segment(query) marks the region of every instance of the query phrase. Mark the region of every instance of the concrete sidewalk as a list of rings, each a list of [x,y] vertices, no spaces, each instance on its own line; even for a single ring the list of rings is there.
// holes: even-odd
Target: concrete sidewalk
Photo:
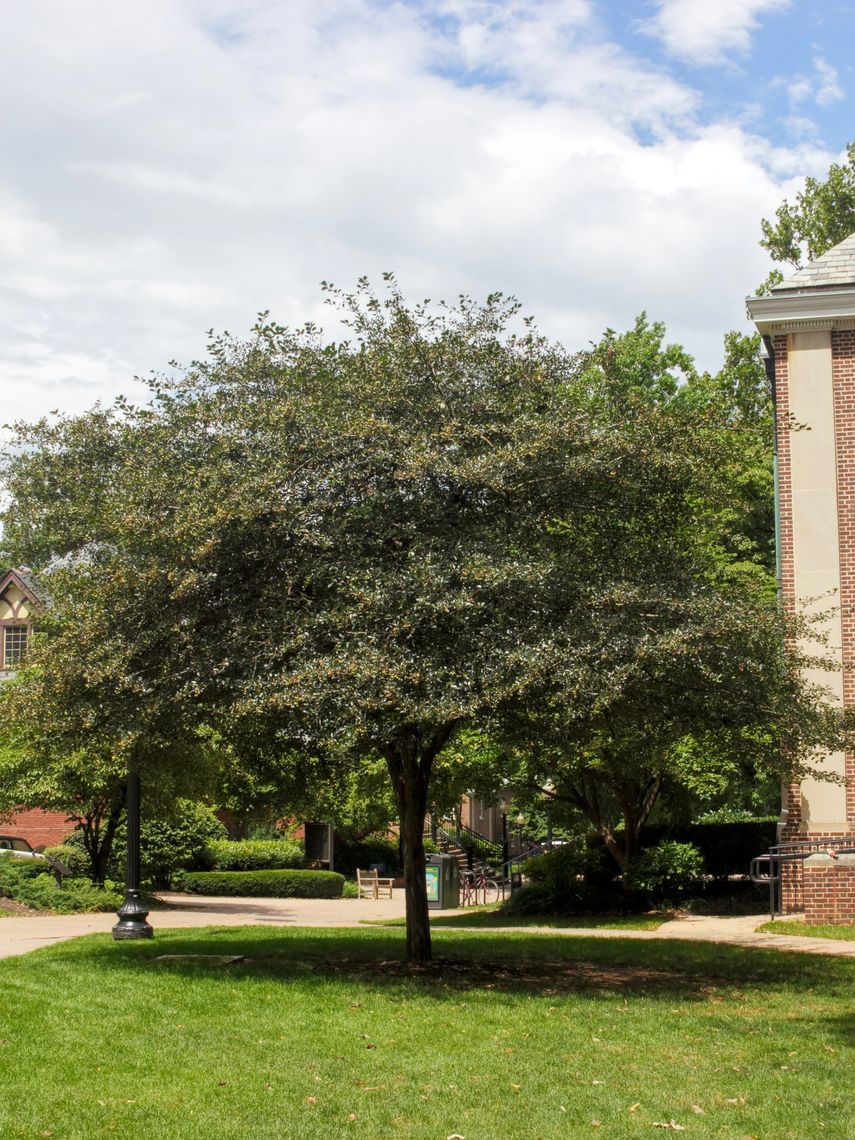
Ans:
[[[365,921],[404,917],[404,891],[395,890],[392,900],[318,899],[212,898],[165,893],[157,896],[166,905],[153,910],[148,916],[155,932],[178,928],[259,925],[315,927],[354,927]],[[109,932],[118,918],[111,912],[94,914],[13,916],[0,918],[0,958],[10,957],[86,934]]]
[[[151,912],[149,920],[157,932],[180,928],[256,925],[311,927],[355,927],[366,921],[404,917],[404,891],[395,889],[392,900],[249,899],[211,898],[164,893],[158,896],[166,905]],[[743,917],[713,917],[691,916],[668,920],[657,931],[634,931],[573,928],[525,927],[491,928],[495,933],[524,931],[535,934],[638,940],[672,939],[710,942],[831,956],[855,957],[855,941],[822,939],[758,932],[756,928],[769,919],[764,915]],[[117,918],[111,914],[14,916],[0,919],[0,958],[11,957],[89,933],[109,933]],[[431,912],[451,918],[461,911]],[[446,929],[474,929],[470,927],[442,927]]]

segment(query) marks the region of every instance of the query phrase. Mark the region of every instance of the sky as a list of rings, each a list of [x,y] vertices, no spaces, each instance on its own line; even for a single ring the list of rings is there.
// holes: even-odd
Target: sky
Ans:
[[[248,0],[40,0],[36,5],[0,0],[0,144],[0,385],[4,421],[80,411],[121,394],[142,401],[146,390],[136,378],[204,355],[208,329],[247,333],[261,309],[289,326],[313,320],[340,336],[319,286],[323,279],[346,288],[391,269],[409,299],[514,293],[544,332],[574,350],[584,348],[609,327],[622,331],[643,309],[709,369],[720,367],[723,334],[732,327],[748,331],[744,302],[772,266],[759,244],[761,222],[810,175],[822,176],[855,135],[853,43],[855,0]]]

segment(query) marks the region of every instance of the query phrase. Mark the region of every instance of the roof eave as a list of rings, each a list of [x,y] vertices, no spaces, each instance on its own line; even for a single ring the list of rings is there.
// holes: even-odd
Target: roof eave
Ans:
[[[764,296],[746,297],[747,315],[755,324],[761,335],[772,335],[790,332],[851,327],[855,327],[855,286],[841,289],[795,289]]]

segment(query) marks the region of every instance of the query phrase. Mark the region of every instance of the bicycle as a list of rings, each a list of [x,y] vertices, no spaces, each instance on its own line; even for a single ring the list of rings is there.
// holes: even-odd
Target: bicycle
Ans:
[[[462,872],[460,880],[460,900],[462,906],[488,905],[498,902],[501,897],[501,889],[498,881],[489,877],[489,870],[483,866],[478,866],[472,869]]]

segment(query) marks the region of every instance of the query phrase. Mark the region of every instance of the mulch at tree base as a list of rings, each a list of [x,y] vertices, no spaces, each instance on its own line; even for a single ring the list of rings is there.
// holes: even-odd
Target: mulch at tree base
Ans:
[[[32,916],[44,914],[49,912],[43,911],[29,907],[13,899],[8,898],[4,896],[0,896],[0,915],[10,916],[23,915],[28,915]]]

